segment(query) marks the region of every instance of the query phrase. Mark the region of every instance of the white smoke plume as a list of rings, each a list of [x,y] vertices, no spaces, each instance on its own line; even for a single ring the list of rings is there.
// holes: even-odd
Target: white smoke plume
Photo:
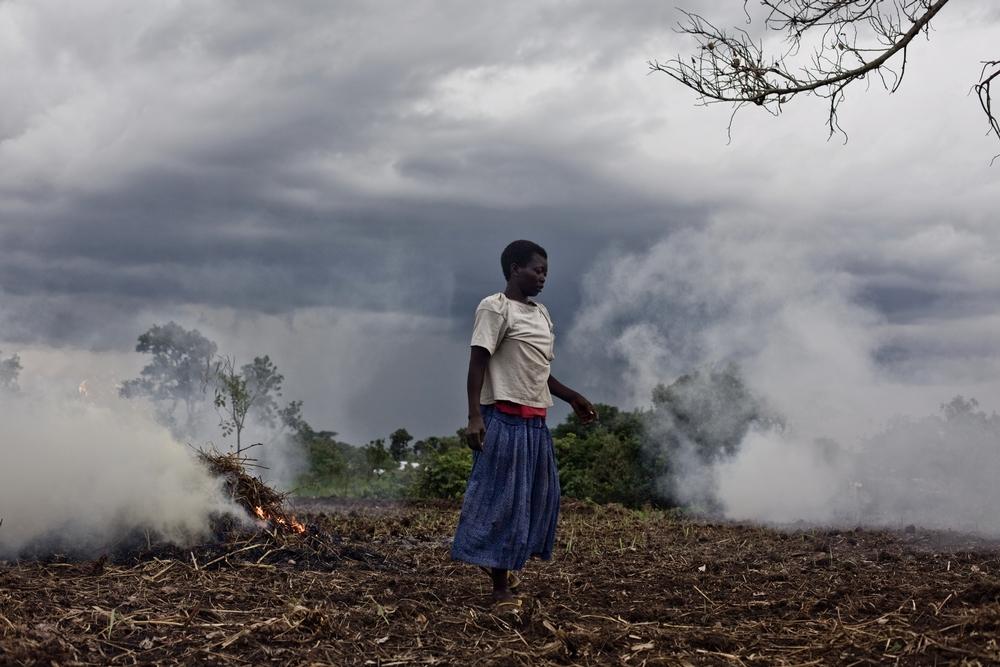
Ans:
[[[682,500],[703,505],[706,499],[730,518],[775,522],[798,521],[876,525],[914,524],[1000,534],[1000,517],[981,511],[1000,499],[987,471],[1000,470],[1000,420],[967,403],[953,418],[931,417],[956,394],[978,397],[986,409],[996,405],[997,386],[941,355],[900,368],[879,362],[880,350],[906,343],[913,327],[894,324],[860,298],[864,281],[846,269],[846,253],[827,246],[776,225],[718,224],[680,231],[641,253],[612,252],[585,280],[584,303],[569,335],[578,351],[595,359],[608,358],[626,373],[623,394],[605,398],[638,407],[649,405],[652,389],[691,371],[736,362],[747,385],[782,421],[750,429],[735,452],[708,462],[682,443],[671,448],[675,473],[662,484]],[[985,367],[1000,358],[1000,350],[988,344],[988,331],[979,330],[954,341],[955,357],[962,357],[962,345],[976,347]],[[937,352],[948,351],[949,340],[938,340]],[[595,375],[607,369],[595,364]]]
[[[45,555],[54,551],[86,554],[113,546],[132,531],[147,531],[157,537],[182,544],[207,537],[211,513],[244,514],[224,496],[219,485],[193,457],[190,449],[172,439],[167,431],[134,404],[121,401],[113,408],[81,399],[46,400],[27,396],[4,396],[0,398],[0,423],[4,424],[0,442],[0,557],[11,558],[23,553]]]

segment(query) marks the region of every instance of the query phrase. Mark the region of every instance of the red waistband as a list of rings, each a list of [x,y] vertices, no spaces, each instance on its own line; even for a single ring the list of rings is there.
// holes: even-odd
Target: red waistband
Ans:
[[[503,401],[497,400],[494,405],[497,410],[504,413],[524,418],[540,417],[545,418],[547,413],[547,409],[543,407],[538,407],[528,406],[508,401]]]

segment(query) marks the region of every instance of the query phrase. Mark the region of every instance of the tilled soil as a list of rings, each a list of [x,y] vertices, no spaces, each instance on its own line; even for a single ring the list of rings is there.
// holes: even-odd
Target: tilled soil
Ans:
[[[458,509],[449,504],[323,503],[299,503],[299,516],[319,530],[311,538],[263,539],[135,555],[126,561],[26,562],[0,564],[0,664],[381,664],[768,664],[992,664],[1000,662],[1000,547],[983,541],[911,528],[897,533],[859,530],[775,530],[747,525],[708,523],[657,510],[637,511],[569,502],[562,516],[557,554],[551,563],[529,563],[518,589],[520,606],[488,604],[488,578],[478,569],[449,561],[448,548]],[[319,550],[296,542],[317,537],[330,547]]]

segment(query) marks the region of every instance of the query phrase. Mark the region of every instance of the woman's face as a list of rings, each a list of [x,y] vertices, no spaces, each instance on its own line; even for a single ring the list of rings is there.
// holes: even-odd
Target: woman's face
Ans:
[[[535,253],[524,267],[515,265],[511,277],[524,296],[535,296],[543,289],[547,276],[548,266],[547,259]]]

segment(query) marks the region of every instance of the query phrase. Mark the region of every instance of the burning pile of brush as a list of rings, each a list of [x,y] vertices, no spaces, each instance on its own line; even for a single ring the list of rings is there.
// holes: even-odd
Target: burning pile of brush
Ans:
[[[219,454],[200,451],[198,457],[212,475],[222,479],[225,489],[233,501],[258,520],[261,530],[248,533],[245,526],[233,521],[232,517],[216,517],[215,531],[220,542],[213,547],[226,553],[215,557],[211,562],[229,565],[250,559],[255,565],[281,563],[325,569],[334,566],[345,558],[363,562],[371,568],[386,569],[387,561],[383,555],[369,550],[341,544],[340,538],[321,529],[317,523],[308,526],[286,510],[284,505],[287,495],[272,489],[259,478],[248,473],[245,466],[247,461],[234,454]]]
[[[234,454],[222,454],[200,451],[198,456],[212,475],[223,479],[225,488],[232,499],[249,513],[277,532],[287,534],[307,534],[307,527],[293,515],[285,512],[284,503],[287,495],[279,492],[266,485],[262,480],[247,473],[244,460]]]

